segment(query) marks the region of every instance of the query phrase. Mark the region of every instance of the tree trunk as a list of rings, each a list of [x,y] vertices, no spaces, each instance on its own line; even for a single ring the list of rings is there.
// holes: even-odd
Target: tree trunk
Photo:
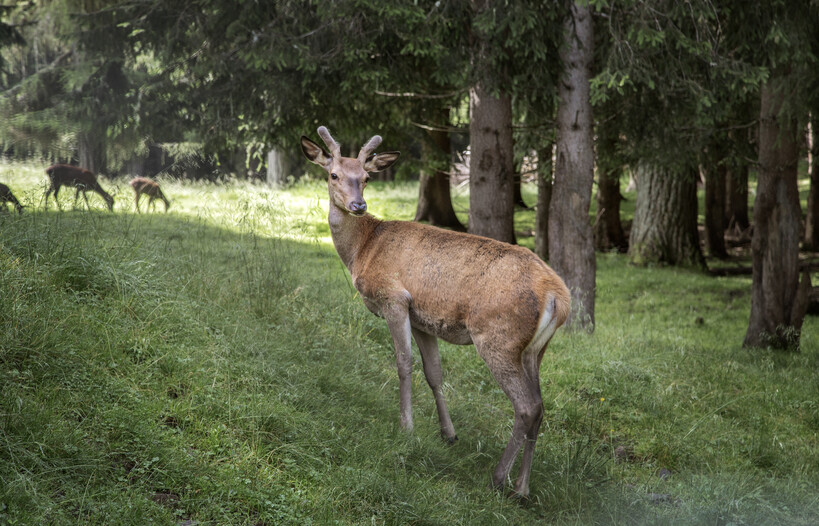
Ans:
[[[425,167],[420,176],[418,204],[414,221],[426,221],[435,226],[450,228],[457,231],[466,231],[466,229],[457,217],[452,205],[451,196],[450,180],[448,171],[451,166],[451,142],[448,132],[437,130],[430,130],[422,144],[422,153]]]
[[[510,243],[515,243],[514,228],[513,178],[514,164],[513,154],[511,97],[506,92],[495,96],[488,92],[479,81],[470,91],[470,143],[471,151],[469,188],[470,186],[469,232]]]
[[[790,79],[785,75],[775,74],[763,85],[761,92],[759,143],[759,164],[757,190],[754,204],[753,267],[751,311],[748,328],[743,345],[752,347],[767,346],[778,348],[798,348],[801,328],[807,306],[807,294],[810,286],[807,272],[800,288],[798,255],[799,249],[801,213],[797,184],[798,138],[796,120],[780,115],[786,96],[785,87]]]
[[[538,175],[538,183],[537,202],[535,224],[535,252],[543,261],[548,261],[549,257],[549,244],[548,227],[549,211],[553,186],[553,166],[552,159],[554,144],[549,144],[538,151],[538,163],[537,167]]]
[[[632,263],[639,265],[658,263],[705,268],[705,263],[700,246],[697,228],[697,169],[690,169],[682,173],[676,172],[666,166],[643,163],[638,166],[636,206],[629,244],[629,253]]]
[[[725,243],[725,213],[727,169],[722,151],[718,146],[712,144],[706,160],[707,165],[703,167],[705,179],[705,231],[706,243],[710,256],[725,260],[728,256]]]
[[[95,174],[99,174],[107,172],[106,157],[104,142],[92,132],[82,132],[78,134],[78,148],[79,166],[88,170]]]
[[[592,331],[594,326],[595,281],[596,266],[593,234],[589,218],[594,172],[593,121],[590,100],[590,66],[593,55],[593,31],[591,14],[587,3],[568,0],[567,6],[569,14],[563,24],[564,41],[560,51],[562,70],[558,94],[556,157],[554,184],[549,216],[560,220],[548,222],[550,264],[564,280],[572,295],[572,310],[566,326]]]
[[[805,228],[804,247],[807,250],[819,251],[819,145],[817,139],[817,127],[819,127],[819,115],[813,113],[811,119],[811,142],[810,185],[808,198]]]
[[[750,224],[748,213],[748,174],[749,168],[747,163],[742,163],[733,165],[726,174],[726,199],[725,210],[726,216],[725,225],[727,229],[736,230],[742,232],[749,228]]]
[[[625,253],[629,246],[622,225],[620,217],[620,206],[622,199],[620,188],[621,165],[616,158],[616,136],[611,134],[598,140],[598,163],[597,216],[594,229],[595,247],[597,251],[609,251],[615,249],[621,253]],[[599,134],[604,135],[605,131]]]
[[[267,184],[273,186],[283,185],[287,180],[287,178],[290,174],[291,160],[287,152],[278,147],[272,147],[267,154]]]

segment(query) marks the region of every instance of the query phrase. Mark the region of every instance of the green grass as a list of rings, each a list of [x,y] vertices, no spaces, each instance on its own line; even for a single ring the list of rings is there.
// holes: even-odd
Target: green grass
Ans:
[[[327,197],[324,182],[307,181],[282,191],[242,182],[219,185],[162,181],[172,204],[170,213],[135,214],[127,185],[102,181],[118,198],[112,215],[98,197],[90,197],[92,211],[72,207],[73,193],[64,192],[63,212],[42,211],[43,165],[0,164],[0,176],[29,207],[24,215],[0,215],[0,524],[399,524],[815,524],[819,519],[819,326],[816,316],[806,320],[799,354],[741,348],[750,305],[750,278],[713,278],[691,270],[631,267],[619,254],[598,255],[596,331],[592,336],[558,331],[541,369],[546,413],[533,467],[531,502],[519,503],[487,489],[489,477],[511,431],[511,406],[471,347],[442,346],[446,396],[460,440],[452,447],[440,440],[433,401],[416,354],[413,381],[416,430],[406,435],[398,427],[398,380],[386,324],[364,309],[331,245],[326,221]],[[371,184],[368,205],[380,217],[408,219],[414,214],[415,184]],[[466,195],[456,194],[456,209],[463,214]]]

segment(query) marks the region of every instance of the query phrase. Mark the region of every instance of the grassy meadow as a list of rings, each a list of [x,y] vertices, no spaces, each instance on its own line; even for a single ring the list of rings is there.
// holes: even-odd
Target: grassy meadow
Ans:
[[[115,214],[107,212],[101,199],[89,192],[90,210],[64,188],[60,213],[52,203],[44,212],[45,164],[0,163],[0,177],[28,207],[24,214],[0,214],[0,524],[162,524],[166,525],[395,524],[433,525],[528,524],[819,524],[819,317],[807,318],[798,354],[741,348],[750,310],[750,277],[714,277],[689,269],[631,267],[624,255],[598,254],[596,329],[593,335],[557,332],[541,367],[545,416],[533,464],[530,501],[518,502],[488,489],[490,475],[511,433],[512,407],[472,347],[441,345],[447,401],[459,439],[452,447],[440,440],[434,404],[416,350],[413,377],[415,431],[407,435],[398,426],[398,381],[389,331],[359,300],[328,236],[326,183],[308,179],[281,191],[248,182],[218,184],[161,181],[172,204],[169,213],[136,214],[127,182],[100,181],[116,197]],[[367,190],[369,209],[380,218],[413,218],[417,185],[372,183]],[[534,213],[521,210],[517,230],[531,229]],[[456,209],[464,215],[468,196],[456,190]]]

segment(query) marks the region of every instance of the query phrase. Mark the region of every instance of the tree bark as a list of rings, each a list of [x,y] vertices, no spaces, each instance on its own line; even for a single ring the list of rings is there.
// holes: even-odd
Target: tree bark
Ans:
[[[718,145],[712,144],[709,150],[706,160],[707,165],[703,166],[705,181],[705,233],[706,243],[710,256],[725,260],[728,256],[725,243],[725,214],[727,169],[722,149]]]
[[[802,323],[804,318],[810,286],[807,272],[800,287],[798,262],[801,214],[797,183],[798,137],[796,120],[780,114],[787,97],[785,89],[790,79],[779,71],[762,86],[759,137],[759,164],[757,190],[754,205],[754,233],[752,241],[753,261],[752,295],[750,321],[743,345],[747,347],[771,346],[777,348],[798,348]]]
[[[489,37],[479,27],[472,33],[471,54],[471,64],[477,79],[469,92],[470,146],[469,186],[470,190],[468,232],[515,244],[514,223],[514,157],[513,152],[511,95],[507,90],[511,83],[508,75],[504,50],[495,48]],[[471,0],[472,16],[478,18],[498,7],[490,0]]]
[[[731,165],[726,175],[726,199],[725,210],[726,214],[725,225],[727,229],[743,231],[749,228],[750,224],[748,212],[748,174],[749,168],[747,163]]]
[[[435,226],[450,228],[457,231],[467,231],[464,226],[457,217],[452,206],[450,180],[448,171],[451,166],[451,141],[448,133],[440,130],[428,130],[426,139],[422,144],[422,153],[425,167],[420,176],[418,204],[414,221],[426,221]]]
[[[811,119],[811,146],[810,181],[810,185],[807,206],[805,229],[804,246],[805,250],[819,250],[819,140],[817,140],[817,127],[819,127],[819,115],[813,113]]]
[[[88,170],[95,174],[99,174],[107,172],[106,157],[104,142],[92,132],[80,132],[78,135],[78,148],[79,166]]]
[[[514,163],[513,154],[511,97],[504,92],[494,96],[479,82],[470,91],[470,146],[471,150],[470,169],[470,203],[468,228],[470,233],[484,236],[515,244],[514,225],[513,179]]]
[[[596,268],[593,233],[589,219],[589,213],[594,173],[593,121],[590,99],[590,66],[593,56],[593,30],[591,14],[587,2],[568,0],[566,4],[569,15],[563,22],[563,44],[560,51],[562,70],[558,93],[560,102],[558,107],[555,175],[549,215],[560,221],[548,221],[550,265],[564,280],[572,295],[572,310],[566,326],[592,331],[594,327],[595,283]]]
[[[698,175],[695,168],[679,173],[666,166],[643,163],[638,166],[636,206],[629,244],[629,253],[632,263],[639,265],[658,263],[705,268],[705,263],[700,246],[697,228],[697,183]]]
[[[599,251],[604,251],[616,250],[621,253],[625,253],[628,248],[628,241],[623,230],[620,215],[620,206],[622,199],[620,188],[621,165],[616,159],[616,135],[606,133],[601,130],[598,142],[598,162],[597,217],[594,228],[595,248]]]
[[[538,175],[538,183],[537,202],[535,222],[535,252],[543,261],[548,261],[549,257],[549,238],[548,233],[549,213],[553,184],[553,164],[552,160],[554,144],[550,144],[538,150],[538,163],[537,167]]]
[[[283,185],[287,180],[288,174],[290,176],[291,160],[287,152],[278,147],[272,147],[267,153],[267,184],[273,186]]]

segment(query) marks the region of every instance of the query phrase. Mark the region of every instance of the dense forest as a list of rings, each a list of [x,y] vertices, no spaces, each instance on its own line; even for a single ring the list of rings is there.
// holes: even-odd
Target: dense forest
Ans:
[[[816,82],[816,6],[809,2],[765,2],[751,8],[732,2],[556,2],[548,8],[524,2],[270,2],[64,2],[23,2],[4,6],[0,148],[10,157],[42,156],[75,163],[95,173],[150,175],[173,169],[212,177],[220,171],[254,177],[265,169],[271,181],[282,182],[304,170],[294,146],[298,136],[323,123],[352,142],[377,132],[418,156],[399,176],[422,175],[416,219],[463,230],[451,207],[448,187],[454,141],[468,144],[470,197],[468,232],[514,243],[513,207],[521,204],[519,187],[525,161],[534,166],[540,180],[536,247],[568,283],[574,298],[572,326],[594,327],[594,250],[628,250],[633,263],[705,266],[696,225],[696,185],[704,178],[706,190],[705,239],[709,256],[727,258],[725,231],[744,231],[753,223],[754,297],[746,344],[795,347],[811,290],[807,271],[800,282],[799,246],[817,246],[815,174],[805,221],[798,198],[797,165],[805,153]],[[626,242],[619,216],[619,180],[627,172],[638,182],[637,211]],[[753,219],[747,213],[748,171],[755,170],[758,186]],[[593,227],[587,222],[596,169],[600,212]]]
[[[20,0],[0,4],[0,168],[0,213],[33,185],[28,166],[36,165],[44,182],[49,164],[69,164],[97,174],[103,187],[125,185],[136,176],[171,182],[183,201],[194,184],[235,185],[276,201],[283,192],[304,192],[322,174],[303,157],[299,138],[318,139],[317,127],[326,126],[340,143],[341,153],[354,158],[372,135],[383,136],[382,151],[401,151],[400,162],[372,176],[377,192],[401,192],[412,184],[411,220],[529,247],[563,279],[571,294],[571,311],[562,334],[588,342],[603,322],[597,300],[610,285],[613,256],[626,265],[622,275],[651,282],[657,269],[668,269],[691,289],[718,278],[744,276],[743,337],[726,330],[726,344],[751,355],[761,349],[787,356],[817,352],[804,346],[803,326],[819,306],[819,287],[813,287],[819,268],[819,7],[814,0],[746,2],[735,0],[564,0],[549,2],[486,0],[282,0],[273,2],[224,0]],[[0,230],[0,254],[32,253],[26,235]],[[35,216],[48,207],[49,189],[43,204],[39,197],[24,199],[20,217]],[[20,330],[18,314],[0,311],[0,331]],[[10,343],[0,363],[17,374],[16,355]],[[177,205],[169,192],[163,209],[196,211],[197,205]],[[253,284],[258,270],[245,260],[237,265]],[[0,260],[1,279],[15,269],[10,256]],[[87,221],[46,214],[41,221]],[[93,188],[115,212],[114,197]],[[266,226],[272,239],[282,234],[281,225]],[[236,217],[262,212],[236,208]],[[257,301],[256,291],[240,295]],[[350,512],[350,523],[363,517]]]

